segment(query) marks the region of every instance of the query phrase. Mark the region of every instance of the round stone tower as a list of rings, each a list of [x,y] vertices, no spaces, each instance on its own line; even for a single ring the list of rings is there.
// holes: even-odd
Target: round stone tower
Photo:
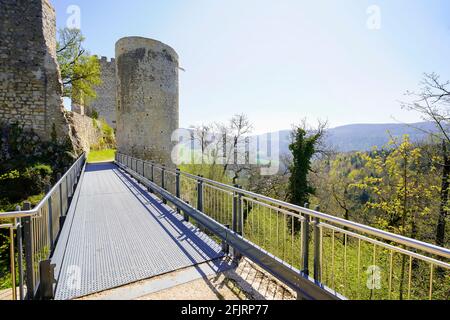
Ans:
[[[179,126],[179,98],[178,75],[179,66],[177,53],[170,47],[158,41],[140,37],[128,37],[120,39],[116,44],[117,102],[117,130],[116,134],[118,151],[139,158],[156,161],[171,166],[171,153],[174,145],[171,141],[171,135]]]

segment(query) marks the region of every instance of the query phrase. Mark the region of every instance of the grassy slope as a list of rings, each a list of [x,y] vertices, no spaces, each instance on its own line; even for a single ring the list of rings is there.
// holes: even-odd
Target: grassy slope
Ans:
[[[89,163],[98,162],[102,162],[113,161],[115,156],[116,150],[110,149],[106,149],[108,150],[92,151],[90,152],[88,156],[88,161]]]

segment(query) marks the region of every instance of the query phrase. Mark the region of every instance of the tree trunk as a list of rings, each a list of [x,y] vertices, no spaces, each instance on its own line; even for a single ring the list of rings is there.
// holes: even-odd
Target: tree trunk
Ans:
[[[450,159],[447,153],[447,146],[444,140],[442,147],[444,163],[442,174],[442,185],[440,197],[441,199],[439,214],[436,231],[436,244],[440,246],[445,246],[445,240],[446,218],[448,213],[448,209],[447,211],[450,183],[449,179],[450,177]]]

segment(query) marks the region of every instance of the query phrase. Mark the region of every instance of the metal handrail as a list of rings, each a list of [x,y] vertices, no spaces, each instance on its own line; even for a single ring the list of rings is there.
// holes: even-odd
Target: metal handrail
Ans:
[[[450,272],[449,249],[340,218],[321,212],[318,206],[315,210],[310,209],[308,204],[302,207],[199,176],[181,171],[172,166],[167,166],[129,156],[117,152],[116,163],[145,186],[162,197],[164,203],[169,202],[177,208],[177,212],[184,212],[185,219],[193,218],[199,226],[203,226],[237,251],[237,258],[242,253],[263,268],[299,292],[305,286],[309,288],[304,297],[315,290],[310,284],[314,284],[326,292],[334,291],[335,297],[360,298],[368,292],[372,299],[375,294],[380,294],[389,299],[398,293],[400,299],[423,295],[426,290],[430,301],[436,293],[440,298],[450,284],[444,281],[435,282]],[[175,193],[168,190],[167,174],[175,175]],[[299,277],[313,281],[304,283],[299,288]],[[360,279],[363,274],[368,275],[366,280]],[[243,246],[239,239],[249,242]],[[341,240],[337,241],[337,235],[342,235]],[[382,290],[382,281],[386,281]],[[308,276],[313,272],[314,278]]]
[[[12,290],[12,296],[13,300],[17,300],[16,285],[16,270],[14,242],[14,229],[17,233],[17,263],[19,274],[19,291],[21,300],[25,298],[24,287],[24,266],[26,271],[26,295],[28,299],[34,299],[36,294],[40,291],[41,280],[40,277],[45,276],[45,272],[41,274],[41,264],[49,258],[56,244],[59,233],[64,222],[64,219],[70,204],[70,197],[73,196],[73,190],[83,169],[87,154],[83,153],[73,164],[44,197],[36,207],[32,209],[29,202],[24,203],[26,210],[22,212],[20,206],[16,207],[16,211],[0,213],[0,219],[6,220],[10,220],[14,219],[14,224],[4,224],[0,225],[0,229],[6,228],[10,229],[10,262]]]
[[[53,187],[44,197],[39,203],[39,204],[32,209],[31,210],[21,211],[0,212],[0,219],[21,218],[30,217],[36,215],[43,206],[47,203],[49,199],[56,191],[66,178],[72,171],[77,165],[85,159],[86,155],[84,152],[74,163],[67,171],[58,181]]]
[[[339,225],[343,227],[351,228],[358,231],[386,240],[391,241],[432,254],[446,258],[450,258],[450,249],[437,246],[432,244],[382,230],[359,223],[354,222],[328,214],[306,208],[283,201],[272,198],[246,190],[202,177],[181,171],[180,174],[202,182],[218,186],[240,194],[272,203],[299,212],[299,218],[301,218],[301,213],[306,214],[312,217],[322,219]],[[131,159],[138,160],[158,168],[174,173],[178,172],[165,166],[156,164],[154,161],[148,161],[140,159],[120,153],[117,154],[127,156]]]

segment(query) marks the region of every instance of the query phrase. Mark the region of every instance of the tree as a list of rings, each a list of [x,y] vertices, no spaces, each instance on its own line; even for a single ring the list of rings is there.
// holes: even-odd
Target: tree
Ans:
[[[435,73],[429,74],[425,73],[421,85],[420,92],[414,92],[408,91],[406,95],[412,98],[412,102],[402,102],[402,107],[409,110],[419,112],[424,120],[434,122],[438,133],[432,132],[427,132],[436,140],[442,140],[442,144],[441,155],[438,161],[438,165],[442,168],[440,198],[440,206],[438,220],[436,224],[436,232],[435,241],[437,245],[445,246],[446,242],[445,236],[446,224],[449,208],[450,176],[450,155],[449,151],[450,139],[449,129],[450,121],[450,81],[441,81],[439,76]]]
[[[315,192],[313,187],[308,180],[308,175],[311,170],[311,162],[312,158],[318,151],[318,147],[325,132],[326,123],[324,124],[320,124],[317,130],[307,130],[304,122],[303,124],[294,128],[292,136],[292,143],[289,147],[293,157],[292,163],[290,166],[290,171],[291,175],[289,179],[289,186],[288,190],[289,194],[289,199],[291,203],[302,206],[309,201],[309,196]]]
[[[369,191],[371,197],[366,204],[367,209],[373,211],[377,215],[376,223],[379,228],[416,239],[419,233],[418,227],[419,217],[426,217],[430,215],[435,190],[434,186],[427,183],[427,177],[430,173],[423,160],[423,154],[421,148],[415,146],[410,142],[409,137],[405,136],[399,145],[395,140],[391,140],[387,150],[363,155],[366,162],[365,166],[368,171],[362,183],[355,186]],[[404,254],[402,258],[399,293],[399,300],[403,299],[406,259]]]
[[[59,39],[57,43],[57,57],[60,68],[64,91],[63,96],[71,98],[81,104],[85,104],[96,97],[94,86],[101,84],[100,71],[100,65],[96,56],[91,56],[82,45],[85,39],[80,30],[76,29],[70,29],[66,28],[59,31]]]
[[[248,136],[252,131],[253,127],[248,117],[244,114],[235,114],[230,120],[228,126],[223,125],[219,127],[219,131],[222,133],[224,149],[224,153],[223,157],[224,165],[223,169],[225,174],[227,171],[232,177],[233,184],[236,184],[242,173],[250,170],[249,165],[245,163],[245,151],[242,152]]]
[[[213,126],[211,125],[207,125],[203,124],[199,126],[192,126],[191,129],[193,132],[193,136],[192,136],[195,142],[199,144],[201,149],[201,164],[205,164],[205,156],[209,156],[207,158],[209,164],[213,159],[214,162],[214,158],[210,159],[210,155],[206,155],[207,148],[214,142],[213,139]]]

